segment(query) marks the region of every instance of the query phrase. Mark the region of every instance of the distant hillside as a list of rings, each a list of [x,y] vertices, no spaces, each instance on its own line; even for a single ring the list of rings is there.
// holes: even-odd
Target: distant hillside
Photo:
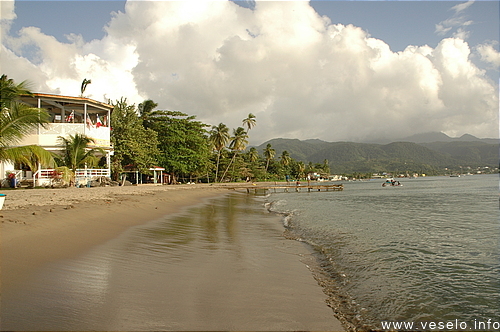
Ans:
[[[459,141],[464,142],[478,141],[491,144],[498,144],[500,139],[491,138],[487,138],[481,139],[469,134],[465,134],[460,137],[451,137],[441,132],[429,132],[427,133],[423,133],[401,138],[390,140],[377,140],[373,143],[382,144],[387,144],[393,142],[411,142],[420,144],[422,143],[445,142],[455,142]]]
[[[325,146],[326,146],[332,143],[316,140],[312,140],[302,141],[297,139],[293,139],[275,138],[277,139],[272,139],[256,147],[258,151],[262,156],[262,152],[268,144],[272,144],[272,148],[276,150],[276,158],[285,150],[289,152],[292,158],[303,161],[308,161],[308,158],[311,153],[321,150]]]
[[[477,141],[464,141],[451,139],[451,141],[443,142],[423,143],[419,144],[411,142],[395,142],[387,144],[376,144],[345,142],[327,142],[319,140],[309,140],[303,141],[296,139],[285,139],[281,138],[270,140],[257,147],[260,154],[269,142],[276,151],[276,159],[285,150],[289,152],[291,157],[299,161],[321,163],[326,159],[328,160],[332,173],[369,172],[378,172],[391,170],[431,172],[448,168],[488,166],[493,167],[498,167],[498,144],[490,144],[478,139]]]
[[[482,141],[455,141],[451,142],[443,142],[423,143],[421,145],[438,152],[449,155],[453,158],[462,162],[477,165],[498,165],[499,159],[499,148],[498,144],[493,144],[485,143]]]

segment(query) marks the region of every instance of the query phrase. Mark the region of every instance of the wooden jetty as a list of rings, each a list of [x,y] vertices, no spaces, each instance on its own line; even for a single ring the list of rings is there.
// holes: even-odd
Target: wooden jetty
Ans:
[[[344,187],[343,184],[317,184],[313,185],[309,184],[299,185],[294,184],[292,185],[254,185],[244,186],[228,187],[228,189],[237,190],[246,190],[248,194],[252,191],[256,192],[264,190],[264,191],[283,192],[288,192],[292,191],[298,192],[305,191],[309,192],[314,191],[342,191]]]

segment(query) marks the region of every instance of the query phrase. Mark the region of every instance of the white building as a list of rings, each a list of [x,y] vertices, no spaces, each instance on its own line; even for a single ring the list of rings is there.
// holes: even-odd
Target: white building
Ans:
[[[113,152],[110,139],[110,118],[113,106],[87,98],[34,93],[33,96],[23,96],[21,101],[33,107],[46,109],[50,116],[49,124],[44,127],[39,126],[37,130],[23,139],[18,146],[33,145],[38,145],[49,151],[55,152],[62,149],[57,138],[61,136],[66,138],[70,135],[83,134],[93,139],[95,143],[92,147],[101,147],[106,153],[106,167],[99,169],[85,169],[77,170],[76,179],[89,179],[96,176],[110,176],[110,157]],[[18,181],[34,179],[36,185],[48,185],[54,174],[54,170],[40,170],[34,174],[28,169],[23,169],[19,166],[8,162],[0,163],[0,180],[6,178],[8,172],[15,173]]]

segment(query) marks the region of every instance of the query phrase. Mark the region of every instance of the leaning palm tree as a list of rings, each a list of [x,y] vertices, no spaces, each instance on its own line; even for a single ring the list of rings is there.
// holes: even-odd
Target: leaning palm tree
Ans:
[[[266,147],[263,152],[264,156],[266,160],[266,167],[265,169],[267,174],[269,164],[272,159],[274,159],[276,152],[271,146],[272,145],[268,143]]]
[[[248,143],[248,135],[246,131],[241,127],[236,128],[238,129],[233,130],[233,136],[230,144],[229,147],[233,152],[233,156],[224,173],[220,180],[222,180],[225,176],[231,165],[234,161],[238,153],[239,152],[245,150],[246,146]]]
[[[74,136],[69,134],[69,138],[59,136],[59,141],[63,148],[62,156],[55,157],[60,167],[61,166],[65,166],[75,174],[77,169],[86,166],[90,168],[96,166],[100,158],[95,154],[99,153],[105,155],[105,151],[100,147],[89,148],[89,144],[95,143],[94,139],[82,134],[76,134]]]
[[[247,127],[248,129],[248,131],[254,127],[256,126],[256,116],[251,113],[249,113],[247,118],[243,119],[243,125]]]
[[[225,124],[221,123],[217,126],[213,126],[210,134],[209,139],[213,147],[217,153],[217,162],[216,167],[215,182],[217,182],[219,167],[220,158],[222,151],[230,140],[229,129]]]
[[[39,146],[35,145],[23,146],[17,146],[25,136],[30,134],[40,126],[48,124],[49,116],[45,110],[34,108],[20,102],[20,95],[25,94],[30,94],[28,87],[28,83],[24,81],[16,85],[12,79],[8,79],[6,75],[0,76],[0,103],[1,107],[0,112],[0,161],[10,161],[16,163],[22,163],[29,164],[28,160],[38,160],[40,163],[48,165],[52,163],[53,159],[51,154]]]

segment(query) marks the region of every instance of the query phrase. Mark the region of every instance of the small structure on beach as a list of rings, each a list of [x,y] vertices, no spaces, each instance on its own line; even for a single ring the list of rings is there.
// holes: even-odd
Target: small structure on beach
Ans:
[[[158,184],[170,184],[171,180],[170,174],[164,172],[165,168],[157,166],[151,166],[148,170],[152,172],[152,174],[145,174],[139,171],[139,169],[134,165],[128,165],[124,167],[124,170],[121,174],[121,181],[123,182],[126,180],[130,181],[133,184],[145,184],[149,183]]]

